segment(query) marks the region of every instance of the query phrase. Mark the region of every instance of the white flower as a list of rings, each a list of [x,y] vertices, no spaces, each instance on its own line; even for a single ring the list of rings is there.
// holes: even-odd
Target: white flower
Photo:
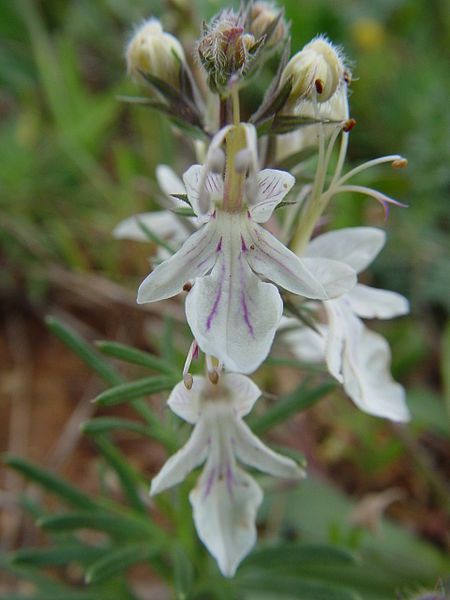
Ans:
[[[308,258],[300,259],[259,224],[268,220],[274,210],[294,184],[294,179],[289,173],[271,169],[257,170],[256,131],[251,125],[227,126],[215,136],[208,151],[205,166],[193,165],[183,176],[189,201],[203,226],[188,238],[178,252],[155,269],[141,284],[138,294],[138,303],[163,300],[180,293],[187,282],[195,283],[186,300],[186,316],[193,334],[203,352],[217,357],[227,370],[248,373],[256,369],[267,356],[282,314],[282,301],[276,286],[261,280],[266,279],[291,292],[315,299],[327,300],[349,291],[356,282],[354,270],[345,264],[326,258]],[[227,148],[225,176],[211,171],[209,166],[224,141]]]
[[[323,302],[328,318],[328,326],[319,326],[319,333],[308,328],[293,330],[286,333],[286,339],[294,352],[300,359],[315,362],[325,359],[330,373],[343,384],[345,390],[358,407],[370,414],[402,422],[410,418],[403,387],[394,381],[390,373],[390,351],[387,341],[380,335],[366,328],[360,318],[377,318],[386,319],[409,313],[408,301],[398,293],[369,287],[358,283],[353,290],[337,299]],[[359,273],[371,263],[384,245],[385,233],[381,230],[369,227],[356,227],[329,232],[314,239],[306,249],[305,257],[324,257],[331,256],[351,266]]]
[[[170,457],[151,484],[151,495],[157,494],[181,482],[195,468],[206,461],[203,471],[190,495],[195,525],[200,538],[217,561],[221,572],[228,577],[233,576],[239,563],[250,550],[256,541],[255,517],[263,496],[260,486],[239,465],[237,461],[275,476],[293,479],[304,478],[304,472],[293,460],[275,453],[254,436],[242,418],[248,414],[261,393],[257,386],[247,377],[237,374],[228,374],[221,376],[218,384],[213,385],[205,377],[193,376],[193,387],[189,391],[181,381],[171,393],[168,403],[172,411],[187,422],[194,424],[194,429],[187,443],[177,453]]]

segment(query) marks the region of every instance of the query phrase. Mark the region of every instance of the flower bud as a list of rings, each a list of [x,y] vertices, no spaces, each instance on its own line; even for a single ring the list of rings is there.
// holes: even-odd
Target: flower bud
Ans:
[[[225,88],[232,76],[243,73],[250,64],[252,50],[256,45],[254,36],[245,32],[241,16],[229,10],[220,12],[205,30],[197,45],[197,51],[201,62],[208,74],[208,83],[215,92]]]
[[[185,61],[184,51],[179,41],[172,35],[163,31],[161,24],[157,19],[151,18],[138,28],[128,44],[126,51],[127,70],[130,75],[138,78],[141,73],[151,75],[160,79],[174,87],[179,88],[180,63]]]
[[[338,51],[326,39],[319,37],[308,44],[289,61],[284,70],[281,81],[282,85],[290,78],[292,85],[292,89],[288,101],[292,103],[299,100],[316,98],[318,102],[326,102],[334,95],[344,77],[344,68],[343,61]]]
[[[257,40],[258,39],[265,35],[279,15],[279,13],[273,5],[267,2],[262,1],[254,3],[251,9],[251,15],[250,30]],[[267,43],[267,47],[273,47],[283,40],[287,32],[287,27],[283,18],[280,18]]]

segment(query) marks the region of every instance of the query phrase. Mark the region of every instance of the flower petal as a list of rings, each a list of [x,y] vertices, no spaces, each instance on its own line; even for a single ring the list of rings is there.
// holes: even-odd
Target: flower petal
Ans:
[[[246,246],[241,234],[242,228],[241,221],[248,217],[237,214],[219,213],[221,238],[219,245],[218,259],[210,275],[197,280],[186,300],[186,315],[193,334],[203,352],[213,355],[223,362],[227,370],[248,373],[254,371],[266,357],[270,349],[282,312],[282,302],[277,289],[273,285],[261,282],[251,270],[245,258]]]
[[[209,218],[207,211],[202,211],[200,205],[200,196],[203,186],[210,200],[211,207],[217,202],[223,200],[223,179],[221,175],[209,172],[205,174],[206,167],[199,165],[192,165],[183,175],[183,180],[185,184],[187,193],[188,199],[196,215],[203,221]]]
[[[171,167],[161,164],[156,167],[156,178],[159,186],[164,193],[170,198],[171,202],[174,207],[186,207],[186,203],[180,199],[172,197],[172,194],[185,194],[186,190],[182,181]]]
[[[359,283],[346,297],[346,298],[354,313],[363,318],[374,318],[387,319],[407,314],[409,311],[409,303],[407,299],[399,293],[370,287]]]
[[[139,288],[137,302],[139,303],[152,302],[169,298],[181,292],[185,283],[208,272],[213,266],[216,259],[217,231],[215,222],[211,221],[198,231],[192,234],[172,257],[160,264],[142,283]]]
[[[404,422],[410,420],[410,414],[405,401],[405,392],[403,387],[394,381],[390,373],[390,362],[391,356],[388,342],[381,336],[363,327],[359,336],[347,339],[344,355],[343,366],[344,389],[359,408],[368,413],[377,416],[400,422]]]
[[[247,415],[252,409],[255,403],[262,393],[256,384],[250,379],[244,375],[236,373],[225,374],[221,379],[222,383],[226,386],[230,393],[235,414],[239,418]]]
[[[159,237],[169,240],[174,245],[178,246],[185,240],[188,234],[188,230],[183,225],[180,219],[170,212],[164,211],[151,212],[134,215],[120,222],[113,230],[113,236],[118,239],[126,239],[138,241],[148,242],[149,239],[144,230],[148,229],[157,233]]]
[[[332,376],[336,378],[339,382],[343,383],[342,370],[342,363],[346,332],[345,327],[346,323],[345,320],[346,314],[345,305],[340,298],[339,300],[328,301],[324,303],[328,318],[328,333],[325,345],[325,356],[328,369]],[[353,323],[357,326],[357,320]]]
[[[199,537],[216,560],[223,575],[227,577],[233,577],[240,562],[250,551],[256,540],[256,531],[255,522],[257,510],[262,501],[263,495],[260,487],[249,475],[236,466],[230,474],[231,482],[227,478],[217,479],[210,487],[207,478],[212,474],[206,467],[199,480],[195,489],[191,491],[190,496],[195,524]],[[209,488],[207,495],[203,491]]]
[[[187,443],[177,452],[169,458],[151,483],[150,495],[153,496],[183,481],[191,471],[205,461],[209,447],[208,442],[208,434],[203,423],[200,421],[195,427]]]
[[[295,183],[295,179],[291,174],[284,171],[269,169],[264,169],[257,174],[257,187],[258,193],[256,203],[248,209],[254,221],[259,222],[266,222],[271,216],[273,211],[291,189]]]
[[[356,282],[356,275],[354,270],[346,264],[333,260],[321,258],[312,258],[300,259],[267,231],[254,223],[249,223],[248,231],[253,243],[249,247],[247,259],[252,269],[278,285],[293,293],[299,294],[309,298],[327,300],[343,294],[353,288]]]
[[[383,230],[371,227],[351,227],[328,232],[321,235],[313,239],[309,244],[304,253],[304,257],[318,257],[329,258],[340,261],[350,266],[358,273],[364,270],[371,263],[381,250],[385,242],[386,235]]]
[[[296,319],[286,319],[283,325],[283,329],[278,330],[282,337],[282,339],[289,347],[293,353],[299,360],[307,362],[316,363],[324,362],[325,358],[325,340],[327,333],[327,328],[323,326],[318,326],[320,333],[316,332],[312,328],[300,326]],[[291,325],[296,327],[290,328]]]
[[[188,390],[183,381],[178,383],[171,392],[167,403],[172,411],[179,417],[192,424],[196,424],[200,417],[202,407],[201,398],[205,385],[206,381],[204,377],[194,374],[192,388]]]
[[[247,424],[240,420],[236,420],[234,436],[235,452],[237,459],[249,466],[256,468],[263,472],[280,477],[292,479],[300,479],[305,477],[305,472],[295,461],[289,458],[275,452],[267,446],[256,436],[251,431]]]

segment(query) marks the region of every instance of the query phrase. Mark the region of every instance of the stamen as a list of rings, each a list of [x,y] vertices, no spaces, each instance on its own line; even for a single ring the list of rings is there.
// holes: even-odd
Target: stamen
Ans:
[[[347,133],[352,130],[355,125],[356,125],[356,120],[353,118],[351,118],[344,122],[344,123],[342,127],[342,130]]]
[[[392,167],[396,169],[402,169],[407,167],[408,165],[408,161],[407,159],[402,157],[402,158],[397,159],[392,162]]]
[[[324,89],[324,84],[322,80],[320,79],[316,79],[314,83],[316,90],[318,94],[322,94]]]
[[[336,188],[333,193],[349,192],[353,192],[363,194],[371,197],[378,201],[382,205],[384,210],[385,220],[387,220],[389,212],[389,203],[406,209],[409,206],[396,200],[376,190],[364,186],[348,185],[344,185]]]
[[[187,390],[191,390],[193,385],[193,378],[191,374],[189,373],[187,373],[183,375],[183,381],[185,386]]]
[[[252,163],[252,158],[251,151],[247,148],[241,150],[236,154],[234,164],[235,171],[241,174],[246,172],[250,167]]]
[[[192,290],[193,284],[190,282],[186,282],[183,286],[183,291],[188,292]]]
[[[191,344],[191,345],[187,354],[185,362],[183,369],[183,379],[185,387],[189,390],[191,389],[193,384],[193,380],[192,376],[189,372],[192,360],[198,358],[198,345],[195,339]]]
[[[211,153],[209,161],[209,165],[212,172],[218,174],[222,174],[224,170],[225,166],[225,160],[226,160],[224,151],[220,148],[215,148]]]
[[[341,185],[345,182],[354,177],[355,175],[375,166],[390,162],[394,168],[404,168],[400,165],[403,165],[403,160],[407,163],[406,159],[399,155],[389,155],[377,158],[366,162],[352,169],[345,174],[338,180],[334,182],[337,186]],[[399,166],[397,167],[393,164],[399,162],[397,161],[401,161]]]
[[[213,358],[213,357],[209,355],[205,355],[206,366],[209,380],[214,385],[218,383],[219,379],[219,373],[218,368],[214,365]]]

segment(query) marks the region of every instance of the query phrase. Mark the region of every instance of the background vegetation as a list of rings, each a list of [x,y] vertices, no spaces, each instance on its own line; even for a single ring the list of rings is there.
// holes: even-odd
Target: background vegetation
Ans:
[[[163,308],[166,318],[161,326],[162,308],[140,309],[134,303],[136,285],[147,271],[148,248],[113,240],[110,231],[123,217],[157,207],[156,164],[169,163],[181,173],[193,157],[163,119],[149,111],[119,103],[115,96],[137,92],[124,75],[123,46],[133,25],[150,15],[162,16],[165,26],[192,46],[198,23],[216,12],[222,4],[206,0],[159,2],[152,0],[3,0],[0,4],[0,149],[1,371],[1,433],[7,450],[52,470],[54,481],[14,460],[4,476],[5,489],[1,497],[4,549],[20,552],[7,560],[3,589],[16,599],[34,588],[45,598],[166,598],[160,579],[171,579],[159,557],[150,568],[137,567],[127,579],[112,578],[119,568],[151,559],[139,540],[127,539],[129,555],[114,554],[122,541],[111,523],[124,500],[124,527],[145,528],[145,508],[136,489],[147,484],[164,459],[161,443],[170,449],[178,442],[178,426],[163,411],[164,392],[151,401],[164,426],[138,404],[104,411],[104,418],[125,419],[138,410],[147,425],[111,438],[80,439],[79,424],[93,415],[92,399],[107,385],[119,385],[122,376],[142,376],[150,358],[135,358],[133,367],[113,368],[53,319],[50,327],[98,373],[94,375],[44,327],[43,317],[50,312],[90,341],[106,338],[148,350],[162,359],[162,378],[172,358],[180,362],[188,344],[178,323],[183,309],[174,301]],[[392,210],[386,225],[379,207],[358,197],[339,196],[332,205],[332,226],[370,224],[387,227],[388,243],[369,275],[375,285],[398,291],[411,299],[411,316],[375,325],[392,343],[394,376],[406,386],[414,421],[402,429],[358,412],[336,388],[306,413],[287,420],[290,411],[270,422],[271,441],[300,451],[308,458],[310,479],[294,491],[273,488],[261,514],[261,538],[315,544],[331,543],[364,557],[363,564],[346,564],[347,556],[318,555],[299,579],[296,567],[284,572],[281,565],[293,551],[279,549],[280,568],[264,579],[259,567],[275,560],[263,552],[248,561],[232,588],[222,584],[212,562],[193,544],[188,506],[180,505],[181,548],[172,560],[178,598],[189,597],[194,572],[204,572],[206,591],[196,590],[197,597],[250,598],[276,598],[284,588],[288,597],[332,599],[331,592],[307,587],[307,581],[347,583],[368,599],[411,598],[429,588],[444,597],[449,542],[446,481],[449,454],[450,372],[448,194],[450,186],[449,99],[450,14],[444,0],[303,0],[283,0],[287,16],[292,22],[293,49],[298,49],[317,33],[326,32],[335,43],[342,44],[353,66],[352,115],[357,121],[350,143],[351,163],[397,151],[409,158],[409,168],[402,172],[379,169],[369,183],[408,204],[409,208]],[[98,566],[99,555],[88,556],[85,544],[99,539],[83,538],[77,551],[70,528],[49,522],[43,536],[17,506],[18,500],[34,518],[51,519],[59,504],[41,493],[42,486],[76,509],[107,511],[112,558]],[[259,383],[277,394],[293,389],[304,373],[298,367],[259,372]],[[381,495],[367,496],[391,488],[398,499],[387,508],[388,520],[377,518]],[[262,95],[270,76],[266,73],[245,94],[249,106]],[[27,549],[50,546],[56,541],[63,545],[52,559]],[[98,564],[88,577],[99,587],[84,589],[82,566]],[[94,499],[106,492],[118,505],[100,505]],[[103,344],[102,353],[121,358],[119,349]],[[75,488],[61,488],[60,471]],[[102,435],[120,427],[104,421]],[[139,393],[168,389],[154,383]],[[40,485],[26,484],[18,471]],[[191,557],[199,555],[198,563],[192,568]],[[296,564],[309,554],[304,548]]]

